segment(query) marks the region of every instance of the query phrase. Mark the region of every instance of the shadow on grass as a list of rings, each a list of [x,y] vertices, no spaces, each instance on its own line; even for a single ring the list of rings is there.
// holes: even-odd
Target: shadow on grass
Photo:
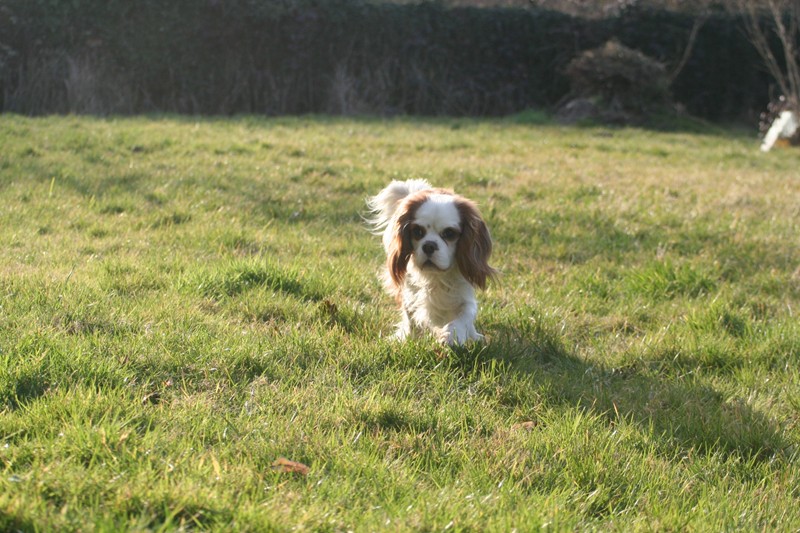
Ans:
[[[29,519],[23,517],[12,513],[10,511],[0,510],[0,530],[9,532],[16,531],[24,532],[25,531],[36,531],[37,528],[34,522]]]
[[[558,334],[539,323],[531,321],[530,326],[523,329],[505,326],[495,329],[494,339],[485,346],[456,349],[453,363],[468,373],[483,365],[489,366],[501,361],[505,372],[519,376],[530,376],[548,403],[576,406],[605,416],[610,423],[622,419],[634,422],[644,431],[652,434],[665,451],[683,453],[702,452],[735,455],[754,460],[765,460],[786,450],[788,446],[776,422],[753,409],[742,400],[725,398],[722,393],[692,377],[677,377],[635,367],[609,368],[594,362],[585,361],[562,344]]]
[[[633,120],[626,124],[607,122],[597,119],[586,119],[570,124],[559,122],[554,115],[543,111],[529,110],[507,116],[503,120],[512,124],[524,126],[556,126],[587,130],[595,129],[616,130],[631,128],[667,133],[687,133],[719,137],[734,138],[746,138],[752,134],[745,124],[737,124],[719,125],[700,118],[676,112],[669,108],[664,108],[659,111]]]
[[[206,297],[218,299],[235,296],[252,289],[261,288],[266,288],[307,301],[322,301],[322,295],[319,289],[311,284],[300,281],[297,272],[284,269],[280,266],[256,259],[232,261],[215,269],[204,269],[192,274],[184,281],[184,285]]]

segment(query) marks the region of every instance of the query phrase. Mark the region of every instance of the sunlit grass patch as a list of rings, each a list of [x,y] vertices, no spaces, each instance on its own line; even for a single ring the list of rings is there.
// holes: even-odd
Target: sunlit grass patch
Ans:
[[[146,117],[134,118],[0,117],[0,456],[0,529],[41,530],[422,530],[651,529],[730,530],[791,529],[800,522],[798,452],[800,404],[800,300],[797,205],[800,194],[791,151],[759,155],[753,139],[710,131],[661,133],[637,129],[559,126],[534,113],[508,120]],[[424,338],[401,344],[390,339],[398,313],[377,276],[385,260],[380,240],[363,225],[364,199],[392,180],[413,177],[455,189],[478,202],[496,241],[492,261],[503,273],[480,297],[479,327],[487,342],[451,349]],[[309,470],[290,473],[274,466],[278,458],[303,463]]]

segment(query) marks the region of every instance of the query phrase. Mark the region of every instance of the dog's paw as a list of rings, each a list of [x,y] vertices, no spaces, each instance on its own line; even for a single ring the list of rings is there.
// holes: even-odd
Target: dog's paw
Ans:
[[[405,342],[408,337],[408,332],[401,330],[398,329],[392,334],[390,338],[392,341],[399,342]]]
[[[471,342],[483,342],[484,336],[476,331],[472,323],[466,324],[455,321],[446,325],[438,336],[438,340],[443,343],[451,346],[456,345],[462,345]]]
[[[396,326],[397,328],[391,337],[392,341],[403,342],[414,336],[413,335],[413,331],[406,322],[402,322]]]

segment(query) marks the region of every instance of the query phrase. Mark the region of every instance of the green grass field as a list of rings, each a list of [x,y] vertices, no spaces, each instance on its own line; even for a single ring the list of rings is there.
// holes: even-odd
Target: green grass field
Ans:
[[[0,127],[0,531],[237,530],[389,531],[682,530],[797,530],[800,526],[800,162],[796,149],[759,154],[756,138],[703,126],[690,133],[557,126],[530,114],[502,120],[183,118],[26,118],[2,115]],[[384,259],[380,242],[363,225],[364,199],[392,180],[413,177],[455,190],[478,201],[496,240],[494,264],[503,274],[480,298],[478,325],[488,342],[452,350],[424,340],[400,345],[388,340],[398,315],[377,276]],[[272,468],[280,456],[309,466],[307,475]]]

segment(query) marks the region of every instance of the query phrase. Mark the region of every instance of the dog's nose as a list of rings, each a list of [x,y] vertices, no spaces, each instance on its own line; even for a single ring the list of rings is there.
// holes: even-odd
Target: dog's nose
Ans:
[[[423,244],[422,249],[425,254],[429,256],[433,255],[438,249],[438,247],[437,243],[433,242],[427,242]]]

